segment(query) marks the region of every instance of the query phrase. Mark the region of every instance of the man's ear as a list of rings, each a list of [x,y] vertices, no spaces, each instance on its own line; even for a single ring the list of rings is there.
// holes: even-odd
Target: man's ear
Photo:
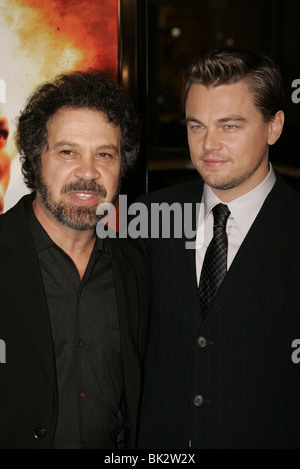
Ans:
[[[279,138],[282,132],[285,118],[284,114],[285,113],[281,110],[277,112],[273,118],[269,123],[269,128],[268,143],[269,145],[273,145]]]

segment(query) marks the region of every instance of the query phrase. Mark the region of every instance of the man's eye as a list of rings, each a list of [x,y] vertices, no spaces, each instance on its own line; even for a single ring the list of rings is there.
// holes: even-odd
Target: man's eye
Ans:
[[[195,131],[199,131],[204,129],[204,126],[200,124],[191,124],[190,127],[191,130]]]
[[[113,158],[113,155],[112,155],[108,153],[101,153],[99,154],[98,155],[98,159],[103,160],[109,160]]]

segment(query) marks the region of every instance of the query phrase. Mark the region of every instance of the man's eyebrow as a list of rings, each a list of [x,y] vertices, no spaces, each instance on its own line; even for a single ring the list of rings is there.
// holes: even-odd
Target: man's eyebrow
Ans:
[[[248,121],[247,119],[241,116],[237,115],[228,115],[230,116],[226,116],[217,120],[217,122],[221,123],[230,122],[228,121],[242,122],[247,123]]]
[[[237,115],[228,115],[230,116],[225,116],[216,120],[217,123],[221,123],[232,122],[232,121],[237,122],[247,123],[248,121],[247,119],[241,116]],[[191,116],[187,116],[186,119],[185,117],[186,123],[191,122],[197,123],[198,124],[203,125],[201,121],[198,119]]]
[[[185,119],[185,120],[187,123],[190,122],[194,122],[202,125],[202,122],[196,118],[188,116]]]
[[[75,142],[74,142],[67,140],[63,140],[56,142],[53,146],[53,148],[58,148],[64,146],[70,146],[77,147],[80,145]]]
[[[117,146],[113,144],[104,144],[97,147],[97,150],[111,150],[117,152],[115,153],[119,153],[119,150]]]

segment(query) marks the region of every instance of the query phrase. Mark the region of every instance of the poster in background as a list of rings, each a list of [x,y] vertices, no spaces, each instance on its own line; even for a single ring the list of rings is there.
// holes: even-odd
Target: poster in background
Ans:
[[[0,165],[0,213],[8,210],[25,194],[29,192],[23,180],[19,159],[14,143],[15,121],[27,98],[35,87],[59,74],[73,70],[84,70],[91,67],[110,73],[117,79],[118,71],[118,0],[46,0],[0,0]]]

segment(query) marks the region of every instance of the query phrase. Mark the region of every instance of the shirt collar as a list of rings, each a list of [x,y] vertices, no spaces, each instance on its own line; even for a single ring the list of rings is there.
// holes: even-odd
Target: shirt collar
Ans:
[[[240,197],[233,200],[227,204],[231,213],[230,217],[234,218],[235,222],[242,233],[245,237],[262,206],[267,196],[275,184],[276,176],[271,164],[270,165],[269,173],[266,178],[256,187]],[[204,222],[215,205],[222,202],[207,184],[204,184],[203,196],[204,208]]]

